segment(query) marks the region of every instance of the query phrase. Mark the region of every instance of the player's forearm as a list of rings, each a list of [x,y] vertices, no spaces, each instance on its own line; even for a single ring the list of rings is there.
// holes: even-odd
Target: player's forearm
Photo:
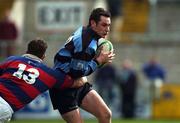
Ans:
[[[69,74],[74,78],[77,78],[90,75],[92,73],[97,69],[98,65],[94,60],[89,61],[77,60],[73,60],[69,66],[71,66],[69,70]]]

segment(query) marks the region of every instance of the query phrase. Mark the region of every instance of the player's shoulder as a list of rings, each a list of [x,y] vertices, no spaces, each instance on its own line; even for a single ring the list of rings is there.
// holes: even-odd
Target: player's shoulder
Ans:
[[[73,36],[76,36],[81,35],[83,28],[83,26],[78,27],[75,31],[74,30]]]
[[[10,56],[6,59],[7,61],[12,60],[16,60],[21,59],[21,56]]]
[[[82,26],[78,28],[73,34],[73,40],[76,41],[80,39],[81,39],[82,35],[83,26],[82,28]]]

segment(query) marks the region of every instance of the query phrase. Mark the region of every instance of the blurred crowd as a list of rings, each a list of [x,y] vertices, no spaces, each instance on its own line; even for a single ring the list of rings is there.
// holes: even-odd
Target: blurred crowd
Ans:
[[[116,111],[119,112],[119,116],[121,117],[128,118],[132,118],[136,117],[137,113],[138,106],[137,101],[138,96],[144,96],[144,100],[148,101],[150,105],[154,99],[158,98],[160,93],[160,89],[162,86],[165,81],[166,83],[166,68],[162,65],[161,64],[155,56],[153,56],[145,63],[141,66],[140,71],[137,71],[134,64],[133,60],[132,60],[128,58],[120,62],[120,66],[116,67],[115,65],[111,64],[106,65],[98,70],[95,74],[94,78],[97,89],[100,95],[104,98],[108,105],[112,107],[118,98],[118,105],[114,105],[116,107]],[[142,85],[141,84],[145,87],[145,85],[147,90],[144,90],[144,94],[138,95],[137,92],[139,88],[137,87]],[[117,87],[118,91],[114,91],[115,89]],[[141,74],[143,77],[143,79],[141,79]]]

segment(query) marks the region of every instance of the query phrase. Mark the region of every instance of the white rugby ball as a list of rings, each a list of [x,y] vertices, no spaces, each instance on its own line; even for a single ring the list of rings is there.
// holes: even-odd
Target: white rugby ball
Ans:
[[[113,47],[112,43],[108,40],[103,38],[101,38],[98,40],[98,44],[97,53],[101,52],[99,51],[102,50],[102,52],[108,53],[112,51],[113,51]],[[103,47],[102,49],[100,48]]]
[[[100,38],[98,41],[98,45],[96,53],[98,56],[100,52],[107,53],[111,52],[112,50],[113,52],[113,47],[112,43],[108,40],[103,38]],[[99,67],[102,67],[106,64],[100,64]]]

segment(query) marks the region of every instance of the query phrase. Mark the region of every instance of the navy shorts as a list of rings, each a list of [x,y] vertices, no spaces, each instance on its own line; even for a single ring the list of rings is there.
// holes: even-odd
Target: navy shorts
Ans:
[[[89,83],[85,83],[82,87],[76,88],[70,88],[62,90],[59,90],[54,88],[49,91],[50,92],[50,96],[52,104],[54,109],[58,109],[61,114],[63,114],[76,109],[81,105],[83,99],[86,95],[88,92],[92,90],[92,85]]]

